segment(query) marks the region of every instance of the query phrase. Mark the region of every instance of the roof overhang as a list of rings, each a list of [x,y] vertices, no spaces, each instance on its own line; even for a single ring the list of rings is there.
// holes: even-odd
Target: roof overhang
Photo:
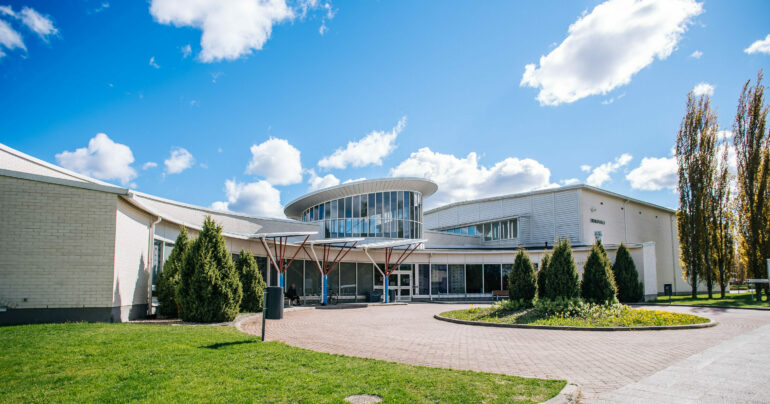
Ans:
[[[382,179],[377,179],[357,181],[323,189],[307,194],[294,200],[285,206],[284,212],[287,217],[299,220],[301,218],[302,212],[311,207],[321,203],[349,196],[379,192],[390,191],[409,191],[421,193],[423,197],[427,197],[435,193],[438,189],[438,185],[432,181],[420,178],[386,178]]]
[[[359,244],[356,248],[363,249],[377,249],[392,248],[408,246],[415,244],[425,243],[429,240],[425,239],[404,239],[400,240],[396,240],[382,241],[363,244]]]

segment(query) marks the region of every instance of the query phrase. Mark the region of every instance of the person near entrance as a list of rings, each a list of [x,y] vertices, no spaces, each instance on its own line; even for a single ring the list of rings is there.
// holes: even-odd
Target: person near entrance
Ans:
[[[285,293],[285,297],[289,299],[290,306],[291,305],[300,305],[300,301],[299,296],[296,289],[296,285],[292,283],[290,287]]]

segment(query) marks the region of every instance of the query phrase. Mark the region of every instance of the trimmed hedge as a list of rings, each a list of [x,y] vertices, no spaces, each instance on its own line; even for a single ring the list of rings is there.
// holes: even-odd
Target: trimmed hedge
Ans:
[[[617,290],[609,259],[599,240],[593,246],[584,267],[584,271],[581,284],[581,295],[586,301],[600,304],[617,302]]]
[[[235,265],[243,290],[243,298],[241,302],[241,310],[245,312],[261,312],[263,307],[263,303],[265,283],[262,278],[261,274],[258,269],[257,263],[252,254],[242,249],[235,264]]]
[[[615,262],[612,267],[612,269],[617,286],[617,295],[619,300],[625,303],[638,302],[642,300],[644,296],[644,290],[643,283],[639,281],[639,275],[629,251],[625,245],[621,244],[618,249],[616,255]]]
[[[185,227],[181,226],[172,251],[164,265],[157,281],[157,287],[159,306],[159,314],[165,317],[177,317],[179,314],[179,300],[178,296],[180,281],[180,275],[185,256],[189,248],[188,234]]]
[[[185,258],[181,273],[180,297],[182,310],[181,315],[183,320],[198,322],[215,322],[232,321],[238,314],[242,297],[242,287],[234,266],[231,256],[226,247],[221,226],[216,223],[207,215],[200,234],[192,244]]]
[[[537,294],[537,282],[535,273],[532,264],[528,255],[523,249],[520,249],[516,256],[513,266],[512,272],[509,278],[509,297],[511,301],[520,302],[526,307],[531,307]]]

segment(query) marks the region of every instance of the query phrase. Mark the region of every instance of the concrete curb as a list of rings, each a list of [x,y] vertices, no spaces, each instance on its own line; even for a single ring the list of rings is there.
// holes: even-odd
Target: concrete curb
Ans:
[[[691,305],[679,304],[657,303],[632,303],[626,305],[633,306],[652,306],[675,307],[692,307],[701,308],[724,309],[752,310],[766,311],[770,311],[770,307],[748,307],[726,306],[702,305]]]
[[[665,326],[648,326],[626,327],[588,327],[566,326],[532,325],[534,324],[509,324],[486,322],[454,319],[437,314],[433,317],[438,320],[459,324],[467,325],[508,328],[537,329],[573,331],[647,331],[670,330],[695,329],[714,327],[720,323],[710,319],[709,323]]]
[[[581,391],[579,385],[572,383],[568,382],[565,386],[557,395],[546,401],[541,404],[570,404],[579,402]]]
[[[362,308],[371,307],[378,307],[399,306],[403,306],[409,304],[404,302],[380,303],[363,303],[343,303],[335,305],[318,306],[311,307],[320,310],[348,309]]]

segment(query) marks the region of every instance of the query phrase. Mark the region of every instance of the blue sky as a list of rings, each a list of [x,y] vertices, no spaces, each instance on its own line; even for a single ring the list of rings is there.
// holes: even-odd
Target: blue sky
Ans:
[[[689,90],[711,93],[723,129],[730,130],[741,85],[770,63],[770,3],[763,1],[644,0],[511,2],[321,1],[248,0],[187,2],[174,0],[130,1],[0,1],[0,142],[39,158],[117,184],[183,202],[267,216],[281,216],[281,206],[315,188],[353,179],[404,175],[429,177],[439,183],[440,192],[428,200],[429,207],[448,202],[581,182],[670,207],[677,206],[671,151]]]

